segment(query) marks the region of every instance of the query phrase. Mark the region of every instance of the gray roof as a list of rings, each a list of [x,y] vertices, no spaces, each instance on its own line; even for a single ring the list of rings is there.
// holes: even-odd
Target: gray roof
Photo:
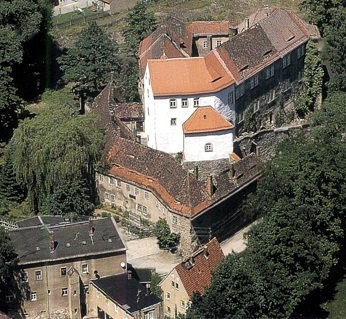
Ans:
[[[19,259],[19,264],[26,264],[61,260],[69,258],[75,258],[99,255],[121,251],[125,251],[126,247],[118,232],[114,218],[104,218],[74,223],[68,223],[52,226],[51,225],[22,228],[9,231],[9,235],[11,239]],[[92,237],[89,233],[93,232]]]
[[[63,217],[59,215],[45,215],[43,216],[37,216],[30,218],[24,219],[16,222],[16,223],[20,228],[37,226],[50,225],[57,225],[61,223],[64,223],[65,221]]]

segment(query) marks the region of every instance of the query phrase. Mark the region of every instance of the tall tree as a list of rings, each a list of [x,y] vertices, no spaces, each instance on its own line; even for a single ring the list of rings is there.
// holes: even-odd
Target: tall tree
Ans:
[[[76,183],[80,180],[87,181],[85,186],[92,192],[93,188],[93,166],[100,158],[103,149],[102,134],[98,128],[98,119],[92,114],[81,115],[73,108],[57,105],[47,107],[32,119],[25,119],[15,131],[13,138],[14,147],[13,164],[17,179],[28,191],[28,198],[31,209],[35,212],[39,211],[50,198],[55,195],[63,200],[65,197],[61,195],[62,189],[68,185]],[[84,197],[83,192],[79,192],[78,187],[73,187],[76,203]],[[65,205],[70,205],[67,200]]]
[[[248,247],[244,253],[230,256],[223,261],[214,273],[211,285],[204,297],[195,300],[191,310],[191,315],[210,318],[288,318],[308,294],[321,288],[330,275],[332,267],[336,265],[345,248],[345,222],[346,208],[344,204],[346,200],[346,187],[343,181],[346,179],[346,163],[342,160],[346,155],[346,145],[343,140],[346,129],[346,117],[343,111],[345,94],[338,94],[330,97],[316,113],[313,120],[313,129],[310,136],[298,136],[286,141],[279,147],[277,157],[267,165],[264,175],[258,185],[256,206],[263,218],[248,234]]]
[[[299,116],[303,118],[310,112],[314,111],[314,110],[317,105],[318,98],[322,92],[323,70],[321,64],[322,63],[320,54],[315,44],[311,41],[309,41],[306,46],[306,53],[304,61],[304,70],[302,82],[303,86],[303,90],[299,94],[295,102],[295,108]]]
[[[154,14],[148,10],[149,2],[142,0],[136,3],[129,11],[126,18],[127,24],[124,29],[123,32],[125,39],[126,45],[126,49],[127,53],[133,55],[137,55],[139,44],[143,39],[156,29],[157,23]]]
[[[111,72],[118,72],[119,68],[119,63],[116,55],[118,48],[115,42],[111,40],[105,31],[94,22],[91,22],[88,27],[81,32],[74,46],[59,58],[60,67],[63,73],[63,81],[74,83],[74,90],[81,99],[93,96],[100,91],[103,86],[111,79]]]

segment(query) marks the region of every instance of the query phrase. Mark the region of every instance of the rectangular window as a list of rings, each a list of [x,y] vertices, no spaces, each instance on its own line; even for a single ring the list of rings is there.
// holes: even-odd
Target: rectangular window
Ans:
[[[250,80],[250,89],[252,89],[256,87],[256,85],[257,87],[259,83],[259,79],[258,75],[253,76]]]
[[[177,224],[177,217],[175,216],[173,216],[172,220],[173,224]]]
[[[193,103],[194,107],[198,107],[199,105],[199,98],[194,98]]]
[[[35,273],[35,280],[37,281],[42,280],[42,274],[41,270],[36,270]]]
[[[115,184],[114,183],[114,179],[112,177],[108,177],[108,183],[111,185]]]
[[[302,58],[300,57],[304,56],[305,52],[305,48],[304,45],[300,45],[302,46],[298,47],[297,52],[297,59]]]
[[[179,286],[178,283],[175,283],[175,287],[178,291],[179,290]]]
[[[287,54],[287,55],[283,57],[283,68],[285,68],[290,65],[291,61],[290,54]]]
[[[144,313],[144,319],[155,319],[154,312],[155,311],[151,311]]]
[[[212,143],[206,143],[205,146],[205,152],[212,152],[213,151],[213,147]]]
[[[137,211],[142,212],[143,209],[141,208],[144,207],[140,204],[137,204]]]
[[[217,40],[216,42],[216,46],[220,46],[222,43],[222,41],[221,40]]]
[[[170,122],[171,126],[177,125],[176,124],[176,118],[171,118]]]
[[[286,79],[286,81],[285,79],[282,85],[282,88],[283,92],[284,92],[290,89],[291,87],[290,83],[290,79]]]
[[[144,195],[145,195],[145,199],[147,199],[148,201],[149,197],[149,192],[145,192]]]
[[[99,180],[102,181],[104,181],[104,176],[100,174],[99,176]]]
[[[265,71],[266,73],[266,79],[268,79],[274,76],[275,72],[275,70],[274,65],[270,65],[272,66],[267,67]]]
[[[258,110],[259,112],[260,106],[260,101],[259,100],[253,103],[253,113],[257,112]]]
[[[105,192],[105,198],[108,199],[109,199],[109,193],[107,192]]]
[[[180,305],[183,309],[184,308],[186,307],[185,301],[181,300]]]
[[[271,90],[268,94],[268,103],[272,102],[275,98],[275,90]]]
[[[5,298],[7,303],[11,303],[15,300],[14,299],[13,295],[7,295]]]
[[[62,288],[61,293],[62,296],[68,296],[68,289],[66,288]]]
[[[173,281],[171,283],[173,288],[174,286],[175,288],[175,282]]]
[[[176,103],[176,99],[171,99],[169,100],[170,106],[170,108],[176,108],[177,107]]]
[[[206,49],[208,48],[208,42],[209,41],[205,40],[203,42],[203,48]]]
[[[228,93],[228,105],[232,105],[234,102],[234,92],[232,91]]]
[[[139,190],[136,186],[135,188],[135,195],[138,195],[139,194]]]
[[[145,206],[142,207],[142,212],[144,216],[147,216],[147,207]]]
[[[241,123],[244,119],[244,111],[240,111],[237,115],[237,123]]]
[[[66,276],[67,272],[67,271],[66,267],[62,267],[61,269],[60,267],[60,276],[62,277]]]
[[[120,180],[116,180],[116,185],[117,187],[121,187],[121,181]]]
[[[237,88],[236,86],[236,99],[238,99],[243,96],[245,92],[245,88],[244,84],[240,84]]]
[[[171,297],[170,292],[166,292],[166,299],[169,300],[170,300]]]
[[[182,101],[182,106],[183,108],[187,108],[188,106],[188,99],[187,98],[183,98]]]
[[[88,264],[84,263],[86,264],[82,264],[82,273],[87,274],[88,272]]]
[[[131,188],[129,184],[126,184],[126,191],[129,192],[131,191]]]
[[[31,292],[30,296],[30,300],[32,301],[36,301],[37,299],[37,293],[35,292]]]
[[[114,194],[110,194],[110,198],[111,202],[115,202],[115,195]]]
[[[87,294],[89,293],[89,286],[90,285],[86,284],[84,286],[84,293]]]
[[[171,309],[168,305],[167,308],[167,313],[171,313]]]
[[[21,283],[25,283],[28,282],[28,274],[25,272],[21,274]]]

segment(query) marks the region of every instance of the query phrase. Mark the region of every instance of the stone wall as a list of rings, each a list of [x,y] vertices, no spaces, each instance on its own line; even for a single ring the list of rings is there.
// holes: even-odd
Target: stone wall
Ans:
[[[234,142],[234,152],[244,157],[252,152],[256,152],[264,161],[271,159],[275,154],[276,148],[279,143],[288,137],[298,133],[309,128],[309,124],[305,124],[301,125],[296,125],[278,128],[274,129],[262,130],[257,132],[253,134],[244,135],[238,138]]]

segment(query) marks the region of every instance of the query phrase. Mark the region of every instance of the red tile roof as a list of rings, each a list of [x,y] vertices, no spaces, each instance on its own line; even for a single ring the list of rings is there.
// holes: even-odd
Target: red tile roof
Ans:
[[[186,134],[192,133],[213,132],[229,130],[235,127],[234,125],[225,119],[225,117],[218,113],[213,107],[209,106],[203,106],[205,107],[200,107],[196,109],[194,113],[187,119],[183,125],[183,132]]]
[[[229,33],[230,25],[229,21],[195,21],[187,25],[188,30],[194,35],[192,36],[219,35],[228,35]]]
[[[155,96],[187,95],[194,94],[217,92],[231,85],[234,81],[234,79],[220,63],[216,58],[212,59],[212,58],[207,59],[202,57],[197,57],[195,58],[188,58],[156,60],[148,60],[148,64],[152,87],[154,97]]]
[[[228,197],[237,192],[240,187],[257,179],[261,175],[259,158],[252,154],[237,163],[233,164],[233,171],[229,166],[229,170],[224,171],[221,175],[213,177],[215,186],[212,194],[208,193],[207,182],[196,180],[193,175],[183,168],[181,164],[171,156],[163,152],[155,150],[130,140],[121,138],[117,138],[113,146],[109,152],[107,160],[107,166],[110,167],[107,174],[115,177],[125,182],[129,182],[153,193],[164,202],[168,209],[178,214],[191,218],[201,213],[220,200]],[[234,172],[234,175],[230,176],[230,171]]]
[[[206,288],[210,285],[212,274],[212,272],[219,263],[225,258],[220,245],[215,237],[210,242],[200,249],[193,254],[190,259],[183,262],[176,266],[175,268],[179,276],[184,287],[187,292],[189,297],[192,298],[194,293],[204,294]]]

